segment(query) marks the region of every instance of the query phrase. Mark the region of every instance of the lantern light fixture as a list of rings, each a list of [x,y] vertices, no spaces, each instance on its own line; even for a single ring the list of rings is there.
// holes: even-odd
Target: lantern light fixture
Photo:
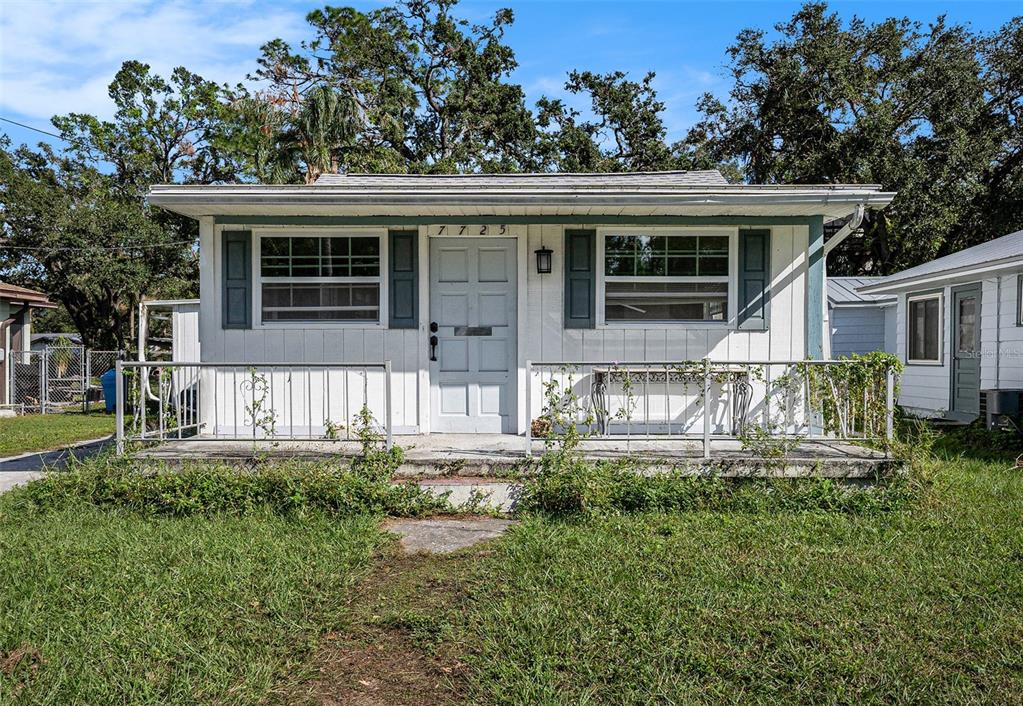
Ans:
[[[542,244],[541,248],[535,251],[537,271],[538,274],[550,274],[552,271],[552,257],[553,251]]]

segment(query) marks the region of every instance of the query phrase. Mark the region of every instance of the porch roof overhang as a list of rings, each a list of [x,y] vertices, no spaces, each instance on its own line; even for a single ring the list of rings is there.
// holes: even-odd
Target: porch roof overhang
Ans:
[[[447,186],[369,186],[362,183],[353,186],[315,185],[156,185],[150,190],[149,203],[189,217],[266,217],[427,218],[436,221],[451,217],[463,220],[470,217],[523,219],[531,217],[556,218],[570,224],[575,216],[591,222],[605,217],[611,223],[630,217],[757,217],[806,218],[819,216],[827,220],[846,217],[860,205],[883,209],[896,195],[875,185],[696,185],[692,186],[636,185],[618,186],[532,185],[524,178],[521,183],[497,188],[474,186],[462,179]]]

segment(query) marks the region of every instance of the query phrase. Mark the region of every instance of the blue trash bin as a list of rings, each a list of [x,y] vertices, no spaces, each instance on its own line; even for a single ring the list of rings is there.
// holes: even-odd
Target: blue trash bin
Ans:
[[[116,376],[117,374],[115,369],[111,369],[100,376],[100,380],[103,392],[107,414],[115,411],[116,399]]]

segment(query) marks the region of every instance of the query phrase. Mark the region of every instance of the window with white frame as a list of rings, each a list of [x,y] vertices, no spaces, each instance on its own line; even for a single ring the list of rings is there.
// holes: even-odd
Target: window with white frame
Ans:
[[[608,323],[633,322],[647,322],[726,321],[728,314],[730,239],[728,235],[682,234],[636,235],[632,234],[606,234],[604,238],[604,276],[603,281],[604,321]]]
[[[939,363],[941,359],[942,317],[942,297],[940,292],[921,296],[909,297],[907,301],[907,360],[911,363]]]
[[[260,238],[261,312],[262,322],[376,322],[380,320],[382,276],[381,271],[381,237],[373,236],[265,236]]]

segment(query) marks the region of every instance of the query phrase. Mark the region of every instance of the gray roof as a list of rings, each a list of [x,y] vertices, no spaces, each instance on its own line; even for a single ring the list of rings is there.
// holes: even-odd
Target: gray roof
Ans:
[[[718,170],[701,170],[697,171],[679,171],[616,173],[536,173],[440,175],[430,174],[323,174],[316,181],[316,186],[349,187],[356,189],[438,189],[481,188],[487,189],[550,188],[602,188],[666,188],[684,186],[717,186],[728,185],[727,181]]]
[[[982,267],[986,270],[990,270],[1005,267],[1023,266],[1023,231],[1019,231],[910,268],[881,279],[867,287],[868,291],[883,288],[887,290],[944,276],[953,277],[963,277]]]
[[[881,304],[894,301],[894,296],[864,294],[856,290],[861,287],[878,282],[884,278],[878,277],[828,277],[828,300],[831,306]]]

